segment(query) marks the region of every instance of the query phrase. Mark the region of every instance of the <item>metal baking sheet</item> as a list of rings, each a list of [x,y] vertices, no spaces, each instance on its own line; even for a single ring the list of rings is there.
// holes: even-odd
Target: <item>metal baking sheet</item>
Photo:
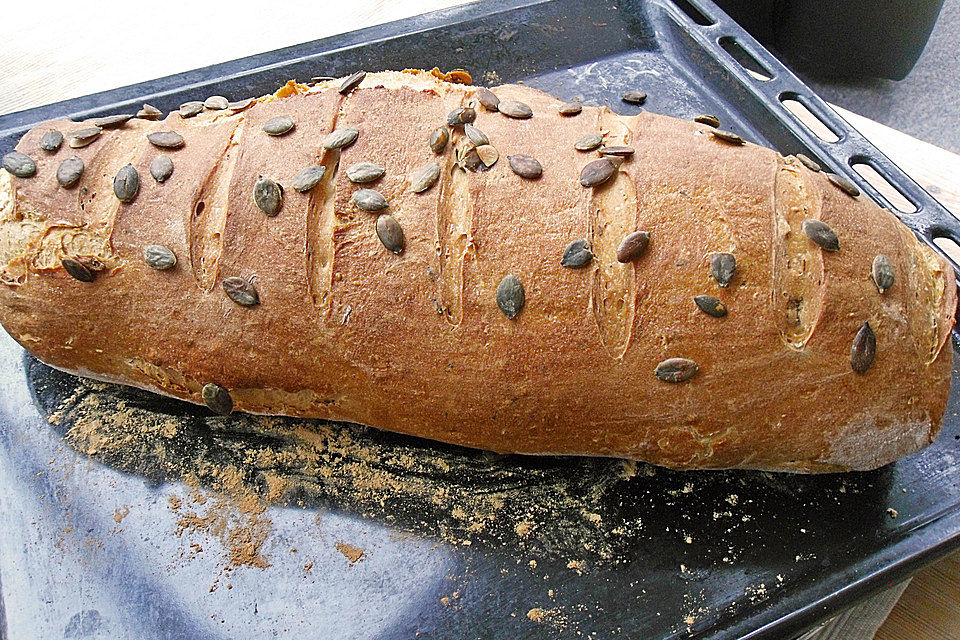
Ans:
[[[4,334],[0,339],[0,637],[12,639],[54,637],[132,639],[322,637],[371,639],[521,638],[778,639],[794,635],[960,546],[960,473],[955,462],[960,429],[956,393],[952,394],[941,437],[925,451],[873,472],[808,477],[749,472],[677,472],[610,459],[497,456],[350,425],[301,420],[210,416],[203,408],[61,373],[36,361]],[[786,69],[708,1],[541,1],[494,0],[393,23],[0,118],[0,153],[10,150],[23,130],[47,118],[129,112],[146,100],[164,110],[217,93],[236,99],[270,92],[287,80],[396,67],[468,68],[478,84],[522,81],[565,98],[579,97],[630,114],[637,109],[618,100],[624,89],[641,88],[649,94],[646,109],[683,117],[715,112],[730,130],[785,153],[805,152],[885,202],[849,165],[867,159],[919,208],[903,220],[928,242],[938,235],[960,239],[953,217],[829,110]],[[798,96],[841,137],[835,144],[822,143],[781,106],[780,96]],[[772,80],[758,81],[720,43],[734,39]]]

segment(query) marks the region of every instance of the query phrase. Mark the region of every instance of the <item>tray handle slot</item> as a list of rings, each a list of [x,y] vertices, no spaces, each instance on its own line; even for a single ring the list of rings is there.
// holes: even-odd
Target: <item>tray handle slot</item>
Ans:
[[[901,213],[908,214],[918,213],[918,207],[887,178],[883,169],[876,166],[874,162],[866,156],[854,155],[849,162],[851,167],[876,190],[877,194],[889,207]]]
[[[953,264],[954,268],[958,270],[960,263],[960,244],[950,238],[943,236],[934,236],[933,241],[934,245],[940,249],[950,260]]]
[[[791,91],[783,92],[778,96],[779,100],[786,110],[799,122],[820,139],[829,143],[839,142],[841,135],[823,118],[818,115],[801,95]]]
[[[696,24],[702,26],[709,26],[717,23],[706,11],[691,0],[671,0],[674,4]]]
[[[951,219],[930,225],[920,234],[922,239],[935,250],[946,258],[952,265],[957,276],[958,286],[960,286],[960,221],[951,217]],[[958,302],[958,312],[960,312],[960,302]]]
[[[723,36],[719,38],[718,43],[723,50],[728,54],[746,71],[754,78],[760,81],[765,82],[772,80],[774,76],[772,72],[768,69],[753,55],[745,48],[740,43],[735,37],[729,36]]]

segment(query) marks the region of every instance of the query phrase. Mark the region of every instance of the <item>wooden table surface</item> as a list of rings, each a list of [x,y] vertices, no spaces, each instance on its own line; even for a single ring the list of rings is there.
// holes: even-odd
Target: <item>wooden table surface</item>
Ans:
[[[251,9],[243,3],[190,3],[188,20],[158,13],[154,20],[125,0],[101,0],[94,11],[82,3],[57,3],[55,16],[46,2],[7,3],[4,8],[4,38],[0,48],[0,114],[105,90],[435,10],[465,4],[472,0],[357,0],[336,3],[311,0],[289,0],[271,5],[269,13]],[[960,638],[960,552],[923,571],[915,577],[875,637],[879,640],[955,640]],[[836,111],[954,213],[960,217],[960,156],[951,153],[838,107]]]

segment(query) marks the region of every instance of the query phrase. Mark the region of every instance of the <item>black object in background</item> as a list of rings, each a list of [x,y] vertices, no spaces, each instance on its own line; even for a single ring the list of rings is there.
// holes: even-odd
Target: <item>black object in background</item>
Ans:
[[[762,43],[778,52],[797,70],[822,78],[878,77],[899,80],[905,78],[917,61],[929,37],[944,0],[789,0],[717,0],[718,4]]]

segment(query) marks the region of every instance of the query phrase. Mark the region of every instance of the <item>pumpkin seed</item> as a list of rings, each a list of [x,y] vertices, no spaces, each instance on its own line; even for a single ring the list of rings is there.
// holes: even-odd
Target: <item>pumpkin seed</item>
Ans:
[[[352,165],[346,169],[346,175],[351,182],[362,184],[371,182],[376,180],[383,176],[386,169],[372,162],[360,162]]]
[[[581,268],[586,266],[593,260],[593,255],[590,248],[588,239],[581,239],[571,242],[565,249],[561,261],[562,266],[570,268]]]
[[[499,99],[491,90],[483,87],[479,87],[475,90],[474,94],[481,106],[490,111],[498,111]]]
[[[326,167],[322,165],[313,165],[303,168],[293,179],[292,186],[297,192],[304,193],[312,189],[322,181],[326,171]]]
[[[36,174],[36,165],[33,159],[27,155],[17,151],[13,151],[4,155],[0,163],[4,169],[13,175],[20,178],[29,178]]]
[[[603,140],[602,136],[598,134],[587,134],[576,141],[574,147],[576,150],[585,152],[594,150],[602,144]]]
[[[149,245],[143,248],[143,257],[146,264],[150,267],[157,270],[167,270],[172,268],[176,265],[177,261],[176,255],[168,247],[161,245]]]
[[[866,372],[870,368],[874,361],[876,353],[876,338],[874,333],[868,322],[864,322],[854,339],[851,348],[851,366],[854,371],[861,374]]]
[[[159,183],[162,183],[168,179],[173,172],[174,166],[171,158],[165,154],[160,154],[152,160],[149,168],[151,176]]]
[[[852,197],[856,197],[860,195],[860,191],[856,185],[845,177],[836,174],[828,173],[827,177],[830,182]]]
[[[732,253],[722,252],[717,252],[710,255],[710,273],[722,288],[728,286],[732,279],[736,268],[736,261],[735,257]]]
[[[476,148],[471,145],[469,147],[463,150],[462,155],[459,161],[459,166],[464,169],[475,172],[483,166],[483,163],[478,153]]]
[[[136,117],[141,119],[150,120],[158,120],[162,115],[162,111],[159,109],[149,104],[144,103],[142,108],[137,112]]]
[[[656,368],[655,373],[656,377],[663,381],[671,383],[679,383],[684,382],[692,378],[698,372],[698,366],[694,361],[684,358],[670,358],[661,362]]]
[[[352,194],[352,200],[356,206],[362,210],[369,212],[376,212],[384,210],[388,207],[388,203],[385,197],[377,191],[372,189],[360,189]]]
[[[77,130],[67,133],[67,137],[68,145],[72,148],[79,148],[87,146],[91,143],[101,134],[102,130],[97,127],[88,127]]]
[[[89,119],[89,123],[94,126],[98,127],[102,129],[119,127],[135,117],[134,115],[124,114],[120,115],[114,115]]]
[[[734,133],[727,131],[717,129],[710,132],[715,138],[725,142],[737,145],[741,145],[745,144],[745,140],[738,135]]]
[[[494,146],[487,144],[476,147],[476,152],[485,167],[490,168],[499,160],[499,153]]]
[[[250,281],[235,276],[224,279],[222,285],[227,296],[237,304],[243,306],[255,306],[260,304],[259,295],[254,285]]]
[[[568,117],[577,115],[582,112],[582,103],[579,99],[562,104],[559,108],[558,111],[561,116],[566,116]]]
[[[489,139],[486,134],[471,124],[464,124],[464,133],[469,140],[477,147],[490,144]]]
[[[720,125],[720,121],[718,117],[714,115],[710,114],[702,114],[694,117],[694,121],[717,129]]]
[[[533,113],[531,108],[523,102],[515,101],[501,101],[498,106],[498,110],[505,115],[517,119],[526,119],[532,117]]]
[[[113,187],[116,197],[122,202],[127,203],[133,200],[137,195],[139,188],[139,175],[137,171],[131,164],[127,164],[119,170],[114,180]]]
[[[257,207],[266,215],[272,217],[277,215],[282,207],[283,203],[283,196],[282,187],[277,183],[271,179],[260,175],[255,183],[254,192],[254,200]]]
[[[39,146],[43,151],[50,152],[56,152],[61,146],[63,142],[63,134],[59,131],[55,129],[50,129],[43,134],[40,141]]]
[[[388,214],[382,214],[377,218],[376,225],[376,232],[378,237],[386,249],[396,254],[400,254],[403,250],[405,245],[405,240],[402,228],[396,219],[392,216]]]
[[[248,98],[238,101],[232,102],[227,105],[227,109],[236,112],[242,111],[248,108],[255,102],[255,98]]]
[[[357,129],[349,127],[338,127],[325,138],[323,144],[324,148],[329,149],[342,149],[352,144],[358,138],[359,132]]]
[[[226,97],[217,95],[218,96],[211,96],[206,99],[203,104],[206,109],[211,110],[223,110],[228,108],[229,101]]]
[[[153,145],[159,148],[167,148],[174,149],[182,147],[185,143],[183,136],[175,131],[160,131],[147,134],[148,141]]]
[[[650,241],[650,233],[646,231],[635,231],[624,237],[617,250],[617,260],[621,263],[628,263],[633,261],[640,257],[647,249]]]
[[[361,70],[356,72],[347,78],[341,85],[339,89],[340,94],[345,95],[349,93],[359,86],[366,76],[366,72]]]
[[[838,251],[840,247],[838,237],[832,228],[828,225],[819,220],[811,219],[803,221],[801,227],[804,234],[811,240],[825,250],[830,251]]]
[[[582,170],[580,176],[580,184],[585,187],[597,187],[609,181],[617,172],[617,166],[608,158],[601,158],[588,163]]]
[[[311,78],[310,81],[311,84],[317,84],[322,82],[326,82],[334,80],[335,78],[331,76],[317,76]]]
[[[429,141],[430,149],[436,154],[442,154],[449,139],[449,135],[447,131],[444,127],[439,127],[432,132]]]
[[[415,193],[421,193],[427,190],[437,182],[441,171],[440,166],[437,162],[433,162],[426,165],[417,172],[411,183],[411,190]]]
[[[207,383],[202,389],[201,396],[205,404],[210,410],[219,415],[230,415],[233,410],[233,403],[231,395],[225,388],[213,383]]]
[[[895,280],[895,274],[893,266],[890,260],[884,255],[880,254],[875,257],[872,266],[872,277],[880,292],[883,293],[893,285]]]
[[[805,166],[810,170],[816,172],[820,172],[821,168],[819,164],[807,156],[801,153],[797,153],[795,157]]]
[[[63,160],[58,167],[56,175],[57,180],[60,185],[65,188],[69,188],[75,185],[81,177],[84,171],[84,164],[81,158],[74,156]]]
[[[599,155],[604,156],[627,157],[632,156],[635,152],[634,148],[627,146],[603,146],[599,151]]]
[[[699,309],[708,315],[716,318],[720,318],[727,315],[727,310],[723,302],[714,296],[708,295],[698,295],[694,297],[695,303]]]
[[[459,107],[450,112],[447,117],[446,122],[448,126],[453,127],[460,126],[465,124],[474,122],[476,118],[476,111],[470,107]]]
[[[66,257],[61,259],[61,264],[68,274],[78,281],[90,283],[94,281],[95,277],[95,273],[80,261]]]
[[[644,103],[647,98],[647,93],[637,90],[629,90],[623,93],[621,97],[623,101],[631,104],[640,105]]]
[[[496,303],[503,314],[509,319],[513,319],[518,315],[525,303],[525,294],[521,281],[514,275],[510,274],[503,278],[496,291]]]
[[[291,117],[284,115],[280,115],[269,119],[263,126],[263,131],[269,135],[274,136],[281,136],[291,131],[295,125],[294,121]]]
[[[528,179],[539,179],[542,175],[542,166],[536,159],[528,155],[522,154],[515,154],[508,156],[508,162],[512,170],[519,176]]]
[[[190,101],[181,105],[178,111],[179,115],[183,118],[189,118],[197,115],[202,112],[204,107],[203,102],[195,101]]]

